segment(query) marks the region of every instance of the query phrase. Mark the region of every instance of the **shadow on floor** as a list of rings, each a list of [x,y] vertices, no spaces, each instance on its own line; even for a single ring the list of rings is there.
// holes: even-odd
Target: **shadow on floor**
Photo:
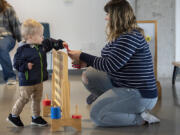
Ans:
[[[172,92],[174,99],[173,97],[174,103],[177,107],[180,107],[180,92],[178,88],[179,88],[178,84],[174,85],[172,85]]]
[[[3,75],[1,70],[0,73],[0,84],[1,84],[5,83],[3,79]]]

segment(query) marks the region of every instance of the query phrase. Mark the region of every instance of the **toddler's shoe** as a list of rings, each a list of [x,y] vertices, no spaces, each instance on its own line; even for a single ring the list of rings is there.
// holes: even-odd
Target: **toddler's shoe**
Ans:
[[[21,120],[19,116],[17,117],[12,117],[12,114],[9,114],[8,118],[6,120],[12,124],[13,126],[18,127],[23,127],[24,125]]]
[[[16,83],[16,79],[11,78],[7,80],[6,84],[9,85],[15,85]]]
[[[40,116],[34,119],[33,117],[32,120],[31,125],[42,126],[47,126],[48,125],[46,121]]]

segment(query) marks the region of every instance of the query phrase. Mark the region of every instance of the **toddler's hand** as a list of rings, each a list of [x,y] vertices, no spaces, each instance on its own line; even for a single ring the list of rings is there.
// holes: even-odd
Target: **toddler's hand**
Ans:
[[[68,44],[65,42],[63,42],[63,47],[67,49],[67,51],[70,51],[68,47]]]
[[[28,69],[31,70],[34,64],[29,62],[28,65]]]

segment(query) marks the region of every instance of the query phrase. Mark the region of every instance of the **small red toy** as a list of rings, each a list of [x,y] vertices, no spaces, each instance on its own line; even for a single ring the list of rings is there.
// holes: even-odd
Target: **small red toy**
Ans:
[[[44,100],[43,101],[43,106],[51,106],[51,100],[46,99]]]
[[[51,106],[51,100],[49,100],[47,94],[46,97],[47,98],[42,101],[43,106]]]
[[[81,69],[81,66],[78,64],[73,64],[72,67],[74,68]]]
[[[82,117],[82,115],[78,114],[78,105],[76,105],[75,108],[75,114],[72,115],[72,119],[81,119]]]
[[[72,119],[81,119],[83,117],[80,115],[72,115]]]
[[[68,46],[64,46],[68,52],[69,51],[70,51],[69,47]]]

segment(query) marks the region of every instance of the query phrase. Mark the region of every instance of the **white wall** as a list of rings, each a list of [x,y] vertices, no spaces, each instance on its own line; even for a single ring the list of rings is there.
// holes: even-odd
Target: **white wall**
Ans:
[[[50,33],[52,38],[60,38],[68,42],[71,49],[79,49],[88,53],[96,55],[100,55],[100,51],[106,42],[105,37],[105,25],[106,23],[104,19],[105,17],[105,13],[103,8],[105,4],[108,0],[7,0],[15,9],[19,18],[21,22],[29,18],[35,19],[40,22],[48,22],[50,25]],[[135,10],[135,0],[129,0],[133,7]],[[16,48],[11,53],[12,57],[15,52]],[[71,68],[71,61],[69,61],[69,68]]]
[[[162,78],[166,77],[168,78],[172,77],[173,69],[172,61],[174,61],[175,53],[175,0],[137,0],[136,12],[137,20],[157,20],[157,25],[158,25],[157,29],[158,39],[157,47],[158,51],[157,58],[158,66],[157,64],[158,70],[157,68],[158,78]],[[180,0],[176,0],[178,1]]]
[[[176,51],[174,52],[176,52],[175,59],[176,61],[180,61],[180,0],[176,0],[176,5],[175,3],[176,7],[176,11],[175,9],[176,13],[175,12],[176,16],[175,19],[176,17],[176,22],[175,20],[176,24],[176,30],[175,28],[176,32],[176,36],[174,37],[176,37],[175,42],[176,48],[175,46]]]
[[[136,11],[136,1],[138,0],[127,0],[131,5],[134,11],[135,13]]]
[[[21,22],[28,18],[32,18],[38,21],[43,22],[48,22],[50,25],[50,31],[51,37],[56,38],[60,38],[68,42],[70,46],[70,49],[80,49],[83,51],[88,51],[88,52],[96,55],[100,54],[100,49],[104,46],[105,42],[105,13],[103,9],[104,5],[109,0],[68,0],[70,2],[66,2],[67,0],[8,0],[9,3],[13,5]]]

